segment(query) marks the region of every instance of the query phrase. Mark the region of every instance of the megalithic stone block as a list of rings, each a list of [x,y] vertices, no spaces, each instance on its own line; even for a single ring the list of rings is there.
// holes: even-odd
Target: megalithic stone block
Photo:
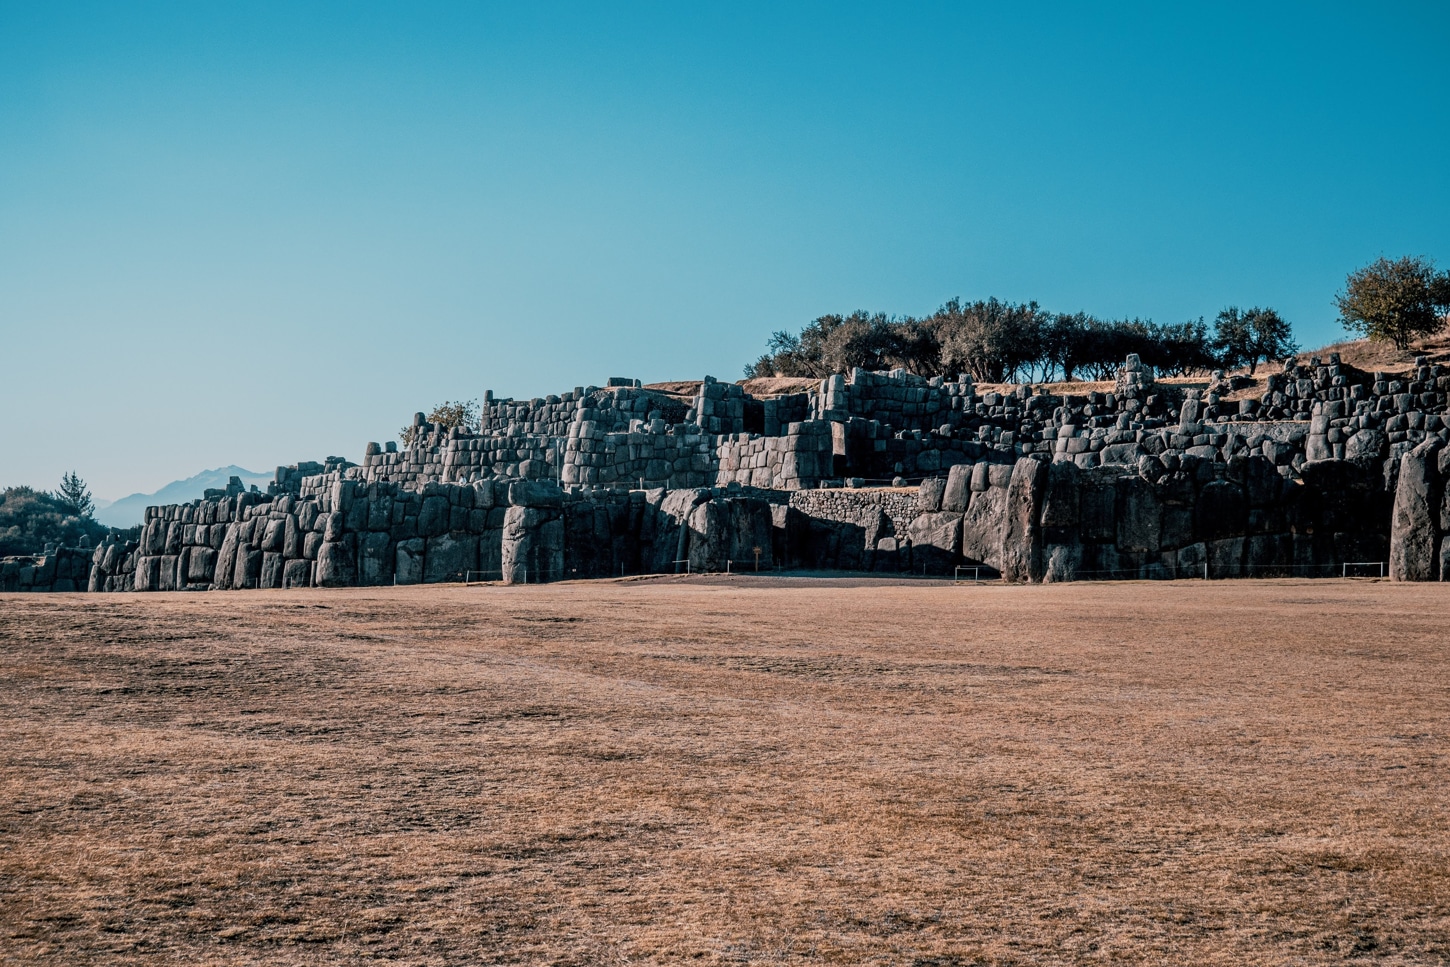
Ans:
[[[1390,577],[1397,581],[1429,581],[1439,577],[1438,553],[1440,540],[1438,524],[1441,494],[1441,483],[1438,469],[1439,441],[1431,437],[1401,457],[1390,528]]]
[[[1004,529],[1001,568],[1004,580],[1012,582],[1041,582],[1043,573],[1040,515],[1043,495],[1046,488],[1048,463],[1024,456],[1013,467],[1007,490],[1006,525]]]

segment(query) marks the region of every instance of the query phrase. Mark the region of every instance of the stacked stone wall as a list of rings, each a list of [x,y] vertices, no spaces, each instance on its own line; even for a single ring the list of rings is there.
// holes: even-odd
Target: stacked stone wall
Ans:
[[[89,590],[93,551],[87,548],[50,548],[42,555],[0,557],[0,592],[81,592]]]
[[[960,564],[987,564],[1013,580],[1328,574],[1350,562],[1389,560],[1396,579],[1450,579],[1447,425],[1450,371],[1422,360],[1403,379],[1353,370],[1334,359],[1287,364],[1257,399],[1225,400],[1238,384],[1217,374],[1203,394],[1163,384],[1131,356],[1110,391],[1060,396],[1031,388],[981,393],[970,383],[859,371],[825,380],[813,392],[755,401],[739,385],[703,380],[691,404],[624,380],[524,402],[487,398],[480,428],[441,428],[418,416],[408,447],[369,445],[360,467],[337,457],[280,469],[267,494],[242,492],[239,481],[192,504],[149,509],[139,542],[88,549],[82,575],[69,551],[4,564],[5,587],[41,590],[185,590],[432,582],[476,577],[534,581],[720,567],[763,558],[771,566],[945,574]]]

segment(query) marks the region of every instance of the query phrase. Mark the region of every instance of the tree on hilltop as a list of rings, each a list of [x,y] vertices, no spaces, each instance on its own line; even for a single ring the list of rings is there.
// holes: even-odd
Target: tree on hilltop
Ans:
[[[93,497],[86,484],[74,470],[63,475],[60,487],[54,492],[54,496],[61,507],[77,517],[88,518],[92,516],[95,508]]]
[[[470,428],[478,425],[480,420],[480,408],[477,399],[466,401],[446,401],[435,406],[427,417],[427,421],[446,429],[461,427]],[[408,425],[400,429],[399,437],[405,446],[411,444],[415,427]]]
[[[77,513],[75,507],[59,494],[24,486],[14,486],[0,490],[0,556],[39,554],[47,543],[63,546],[79,546],[85,538],[93,544],[105,538],[108,533],[123,533],[100,524],[87,514]]]
[[[1393,261],[1382,257],[1370,265],[1353,272],[1347,277],[1345,289],[1335,297],[1341,323],[1348,329],[1362,333],[1371,339],[1392,341],[1398,349],[1405,350],[1414,339],[1438,333],[1446,327],[1446,314],[1450,312],[1450,272],[1437,272],[1433,261],[1427,258],[1407,256]]]
[[[1290,324],[1273,309],[1256,307],[1241,311],[1235,306],[1230,306],[1219,313],[1215,323],[1215,342],[1222,364],[1229,369],[1247,365],[1252,376],[1259,362],[1285,358],[1298,352]]]

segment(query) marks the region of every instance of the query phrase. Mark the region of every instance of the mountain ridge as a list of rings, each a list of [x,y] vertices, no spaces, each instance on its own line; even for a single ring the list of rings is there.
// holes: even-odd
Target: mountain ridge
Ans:
[[[94,514],[96,520],[109,526],[125,528],[140,524],[144,517],[145,507],[181,503],[203,497],[206,488],[224,488],[231,476],[239,476],[246,487],[254,485],[262,488],[275,477],[272,473],[258,473],[233,465],[202,471],[191,477],[170,482],[152,493],[135,493],[119,499],[97,509]]]

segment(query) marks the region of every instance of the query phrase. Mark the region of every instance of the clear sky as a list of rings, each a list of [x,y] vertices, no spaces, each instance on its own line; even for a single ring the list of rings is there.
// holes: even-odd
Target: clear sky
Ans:
[[[1331,300],[1348,272],[1381,255],[1424,254],[1450,265],[1450,3],[788,4],[97,3],[0,1],[0,483],[53,487],[72,468],[110,499],[233,462],[256,470],[337,453],[358,460],[367,441],[389,439],[414,411],[448,398],[542,395],[609,378],[737,378],[774,329],[797,329],[823,312],[927,313],[951,296],[1037,300],[1049,309],[1182,322],[1233,305],[1274,305],[1310,347],[1340,337]]]

